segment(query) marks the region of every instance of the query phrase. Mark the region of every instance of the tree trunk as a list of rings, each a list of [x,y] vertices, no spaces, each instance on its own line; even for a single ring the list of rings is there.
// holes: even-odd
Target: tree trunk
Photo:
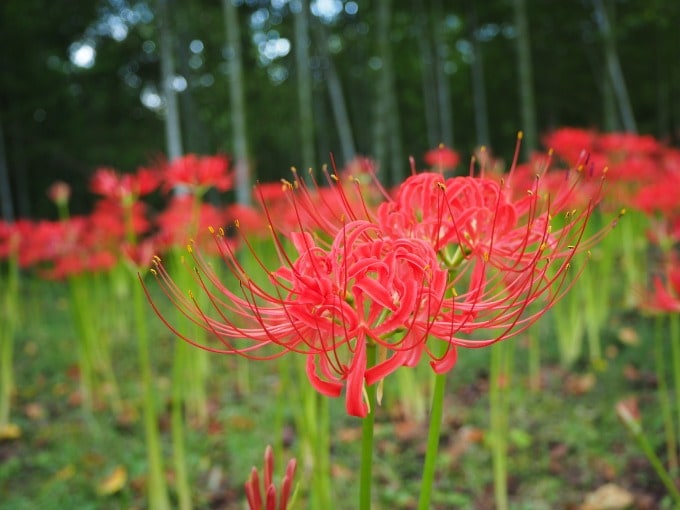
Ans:
[[[374,137],[375,148],[374,155],[387,181],[395,184],[400,182],[404,179],[406,162],[403,160],[400,133],[400,122],[396,97],[390,40],[391,12],[391,0],[378,0],[377,23],[377,40],[378,54],[381,59],[382,64],[377,82],[376,115],[374,127],[375,139]]]
[[[339,162],[342,167],[356,157],[356,149],[349,115],[341,81],[339,77],[333,60],[327,50],[327,34],[322,24],[316,23],[313,30],[316,41],[316,45],[327,64],[325,77],[331,106],[340,143],[342,158]],[[318,125],[325,125],[322,121]]]
[[[472,59],[471,66],[472,88],[474,112],[475,130],[478,145],[488,146],[490,142],[487,101],[486,98],[486,90],[483,61],[481,45],[477,36],[478,29],[476,4],[472,3],[470,17],[471,23]]]
[[[609,14],[602,0],[593,0],[594,9],[599,31],[603,40],[606,66],[610,82],[614,91],[624,130],[631,132],[637,132],[637,128],[630,99],[627,90],[616,47],[615,37]]]
[[[169,161],[171,161],[183,155],[181,132],[180,115],[177,94],[173,82],[175,78],[174,47],[173,32],[170,21],[170,9],[168,4],[170,0],[157,0],[160,54],[161,81],[163,94],[165,98],[165,121],[166,143]]]
[[[434,73],[435,60],[429,36],[428,15],[423,2],[414,0],[413,4],[413,8],[416,13],[414,17],[414,26],[417,32],[417,39],[419,44],[421,76],[423,95],[423,100],[427,139],[429,148],[435,147],[442,142],[441,135],[439,128],[439,114],[437,104],[437,97]]]
[[[356,150],[350,121],[341,82],[332,59],[328,58],[329,65],[326,78],[331,105],[335,119],[337,129],[343,158],[342,164],[345,165],[355,158],[356,154]]]
[[[2,121],[0,118],[0,203],[2,210],[2,219],[8,223],[14,221],[14,207],[12,198],[11,185],[9,173],[8,160],[5,148],[4,138],[4,134],[2,126]]]
[[[526,0],[514,0],[515,23],[517,31],[516,46],[517,53],[519,98],[522,129],[524,134],[522,147],[525,158],[538,147],[536,116],[534,93],[531,50]]]
[[[445,66],[447,47],[446,38],[444,28],[444,13],[440,0],[435,0],[432,10],[432,21],[434,25],[433,31],[434,35],[434,66],[439,119],[440,142],[450,147],[454,145],[453,132],[453,115],[450,94],[449,78],[445,72]]]
[[[246,205],[251,203],[251,174],[248,151],[245,102],[241,39],[237,9],[232,0],[222,0],[225,21],[226,37],[226,57],[228,62],[229,74],[230,104],[233,134],[233,145],[235,164],[236,198],[238,203]]]
[[[309,48],[309,0],[300,0],[299,11],[294,13],[294,28],[295,48],[299,117],[300,138],[302,154],[302,164],[304,170],[315,168],[317,164],[315,154],[314,117],[313,112],[312,81]]]

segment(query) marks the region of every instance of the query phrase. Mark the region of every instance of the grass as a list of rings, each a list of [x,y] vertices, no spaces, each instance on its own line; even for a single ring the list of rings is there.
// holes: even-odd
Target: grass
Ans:
[[[140,391],[134,340],[123,326],[111,338],[115,368],[128,413],[116,418],[106,408],[105,390],[99,393],[100,410],[87,418],[78,404],[78,379],[74,333],[68,311],[68,290],[61,285],[26,278],[22,283],[23,316],[15,346],[16,393],[12,419],[22,430],[20,439],[0,441],[0,507],[15,509],[128,509],[144,507],[145,455],[139,405]],[[662,424],[656,408],[654,367],[651,349],[651,323],[635,314],[615,316],[601,336],[607,364],[603,370],[594,371],[581,359],[570,370],[560,367],[549,315],[540,324],[543,388],[536,394],[529,391],[526,378],[528,354],[523,337],[515,338],[515,368],[509,394],[509,489],[513,510],[576,509],[589,493],[611,481],[635,495],[635,508],[665,508],[663,487],[615,415],[614,404],[630,394],[639,398],[645,427],[656,450],[664,458]],[[298,450],[300,442],[293,417],[300,400],[295,390],[279,395],[276,362],[255,363],[250,366],[252,392],[245,396],[235,390],[236,359],[213,356],[209,383],[210,421],[205,427],[187,427],[187,460],[196,509],[244,509],[243,483],[253,465],[261,466],[265,444],[285,444],[285,458],[277,458],[279,474],[290,456],[299,455],[300,509],[305,507],[309,476]],[[457,367],[449,375],[433,509],[465,508],[480,510],[493,509],[491,455],[489,447],[488,350],[461,351]],[[406,416],[389,377],[385,387],[385,401],[377,416],[373,495],[376,509],[412,509],[417,503],[427,426]],[[331,401],[331,467],[336,510],[355,509],[360,452],[360,421],[345,416],[342,399]],[[157,320],[151,320],[155,370],[159,394],[160,419],[168,481],[172,484],[169,415],[171,362],[173,339]],[[120,466],[128,476],[120,490],[101,496],[96,489]],[[640,341],[636,346],[619,341],[619,332],[623,325],[637,331]],[[277,404],[283,398],[285,405],[283,437],[276,437]],[[107,313],[128,317],[124,301],[113,301]],[[429,375],[418,368],[418,380],[426,386]]]

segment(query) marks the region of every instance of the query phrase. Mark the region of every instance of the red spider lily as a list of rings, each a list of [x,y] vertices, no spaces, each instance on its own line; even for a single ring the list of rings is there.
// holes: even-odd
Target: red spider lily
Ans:
[[[211,305],[204,307],[177,288],[158,258],[153,272],[172,301],[189,319],[214,334],[222,346],[198,346],[219,353],[238,354],[254,359],[268,359],[291,351],[307,356],[307,378],[320,393],[338,397],[344,389],[348,414],[366,416],[365,386],[379,382],[401,366],[414,366],[426,353],[435,372],[446,372],[456,363],[456,347],[483,347],[524,330],[565,293],[574,280],[565,278],[575,252],[598,239],[583,241],[585,227],[600,194],[580,210],[575,210],[570,198],[586,175],[577,171],[573,179],[568,174],[552,200],[543,187],[541,175],[521,194],[511,187],[512,173],[504,183],[477,177],[445,179],[438,173],[416,174],[404,181],[394,196],[375,210],[364,200],[360,184],[351,180],[348,187],[336,174],[329,175],[330,188],[309,188],[297,177],[289,187],[291,210],[298,228],[284,230],[297,254],[290,255],[281,232],[267,216],[281,265],[270,270],[261,263],[270,284],[259,286],[245,270],[221,231],[214,238],[227,266],[240,284],[235,291],[225,286],[198,250],[191,249],[197,283],[207,295]],[[369,343],[377,346],[378,360],[374,366],[366,367],[366,348]],[[471,334],[481,329],[494,331],[486,339],[472,339]],[[431,343],[445,342],[444,355],[435,354]],[[528,307],[539,301],[544,307],[528,315]],[[195,343],[166,321],[171,330],[191,343]]]
[[[159,229],[156,238],[157,246],[166,248],[185,246],[188,239],[195,239],[200,242],[202,238],[199,233],[208,232],[209,225],[224,224],[225,214],[212,205],[201,203],[192,195],[174,195],[167,206],[156,218],[156,223]]]
[[[662,275],[656,275],[652,281],[652,289],[643,292],[644,297],[640,301],[640,305],[642,309],[653,314],[660,313],[676,313],[680,312],[680,259],[674,252],[670,252],[662,270]]]
[[[47,193],[50,199],[56,204],[62,206],[67,204],[70,198],[71,193],[71,189],[69,185],[62,181],[55,181],[49,188]]]
[[[245,488],[248,505],[250,510],[286,510],[291,494],[292,484],[296,469],[296,459],[292,459],[288,462],[284,476],[281,482],[280,495],[277,507],[277,491],[273,481],[274,463],[273,452],[271,446],[267,446],[265,450],[265,455],[263,487],[260,486],[260,477],[257,469],[253,467],[249,479],[245,484]],[[263,498],[262,487],[264,490],[264,496]]]
[[[218,191],[227,191],[233,187],[233,176],[229,171],[229,166],[227,158],[223,156],[199,156],[195,154],[187,154],[164,166],[162,170],[164,181],[164,188],[169,191],[176,187],[187,187],[199,196],[211,187],[215,187]]]
[[[425,162],[429,167],[441,171],[454,168],[458,165],[460,158],[457,152],[441,144],[438,147],[427,152],[424,157]]]
[[[109,199],[125,204],[132,202],[141,196],[149,194],[157,188],[160,182],[158,173],[152,169],[140,168],[136,174],[122,174],[112,168],[103,167],[96,170],[91,179],[90,183],[90,187],[93,192]]]

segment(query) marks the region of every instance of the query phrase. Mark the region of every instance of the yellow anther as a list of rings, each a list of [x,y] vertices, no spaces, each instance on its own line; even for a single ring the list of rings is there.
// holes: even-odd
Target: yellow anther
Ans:
[[[149,270],[152,275],[157,276],[157,271],[155,269],[151,268],[149,269],[151,270]]]
[[[238,230],[240,227],[240,221],[237,219],[235,219],[234,221],[234,225]]]
[[[221,226],[219,229],[219,234],[220,236],[224,236],[225,234],[225,232],[223,228]]]
[[[215,234],[215,230],[213,226],[211,225],[209,226],[208,227],[209,232],[213,235]]]
[[[517,138],[519,140],[523,139],[523,131],[519,130],[521,131],[518,131]]]
[[[191,244],[187,244],[187,247],[186,245],[187,250],[190,254],[194,252],[193,251]]]
[[[554,151],[553,147],[552,149],[551,147],[548,151],[548,155],[551,156],[553,155]]]

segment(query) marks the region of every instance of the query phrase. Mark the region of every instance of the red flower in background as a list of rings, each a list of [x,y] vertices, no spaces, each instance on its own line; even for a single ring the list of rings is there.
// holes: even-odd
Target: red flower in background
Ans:
[[[233,185],[233,176],[229,170],[228,159],[224,156],[199,156],[192,153],[178,158],[162,167],[164,183],[164,188],[168,191],[178,187],[187,187],[195,193],[200,194],[212,186],[222,192],[231,189]]]
[[[427,152],[424,157],[425,163],[430,167],[441,171],[454,168],[458,165],[460,158],[457,152],[441,144],[438,147]]]
[[[225,214],[214,206],[210,204],[197,202],[193,195],[174,195],[163,211],[157,215],[156,220],[158,231],[155,237],[158,243],[158,248],[165,247],[166,249],[172,247],[185,246],[189,239],[193,239],[201,244],[205,249],[209,249],[214,244],[210,243],[206,245],[203,241],[202,233],[208,233],[208,227],[215,225],[221,225],[225,223]]]
[[[71,195],[71,190],[70,186],[66,183],[62,181],[55,181],[49,188],[47,193],[50,198],[53,202],[59,206],[67,205]]]
[[[90,182],[90,188],[93,192],[106,198],[121,202],[133,201],[142,196],[147,195],[156,190],[160,183],[160,178],[157,172],[151,169],[141,168],[134,174],[121,174],[117,170],[106,167],[101,167],[94,172]]]

